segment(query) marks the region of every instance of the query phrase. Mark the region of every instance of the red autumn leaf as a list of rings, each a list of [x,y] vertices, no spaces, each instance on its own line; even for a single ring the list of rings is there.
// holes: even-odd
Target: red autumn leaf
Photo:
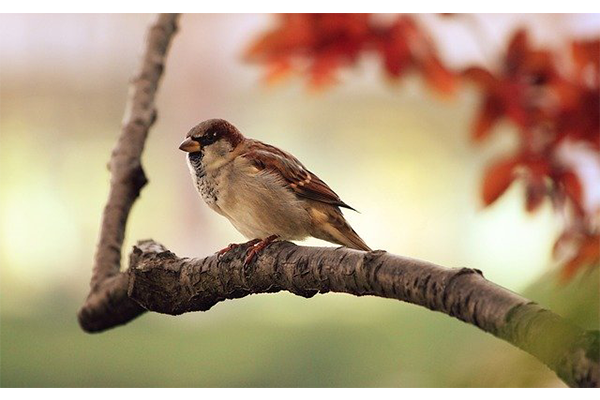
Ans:
[[[538,209],[542,204],[544,199],[547,192],[543,179],[531,179],[528,183],[526,187],[526,212],[532,213]]]
[[[246,58],[251,61],[258,61],[266,59],[283,58],[287,56],[290,49],[306,48],[312,44],[314,40],[310,22],[311,22],[309,14],[285,14],[280,17],[283,23],[274,30],[265,34],[246,50]]]
[[[528,171],[528,176],[526,182],[526,188],[525,192],[526,198],[526,211],[532,213],[540,207],[548,191],[545,180],[550,175],[551,169],[551,165],[548,159],[537,156],[533,158],[531,155],[527,155],[528,159],[525,163]]]
[[[372,14],[360,13],[353,13],[349,14],[339,13],[332,13],[330,14],[309,14],[315,20],[316,20],[320,30],[323,35],[330,38],[335,37],[341,38],[342,37],[360,39],[366,36],[370,32],[369,22]]]
[[[583,198],[582,200],[583,191],[581,183],[578,177],[574,172],[570,171],[565,171],[560,175],[558,179],[564,189],[565,193],[573,202],[578,212],[583,212]]]
[[[449,94],[453,93],[456,87],[456,79],[453,73],[446,69],[436,57],[431,56],[422,62],[423,73],[428,84],[433,88],[444,94]]]
[[[526,53],[529,48],[527,33],[524,29],[520,29],[514,34],[509,43],[506,54],[505,64],[506,72],[510,74],[513,72],[524,58]]]
[[[563,267],[561,271],[561,280],[564,282],[570,280],[571,278],[583,263],[584,261],[583,257],[578,254],[567,262]]]
[[[510,69],[509,64],[513,64],[512,74],[508,74],[514,77],[516,82],[523,83],[533,88],[551,84],[558,76],[557,70],[552,56],[548,51],[540,50],[535,50],[525,47],[520,59],[506,60],[507,69]]]
[[[413,68],[418,72],[422,73],[425,80],[431,88],[443,94],[449,95],[454,92],[456,85],[456,76],[445,67],[438,57],[437,50],[430,39],[419,27],[412,18],[404,17],[398,20],[396,27],[400,26],[403,28],[402,37],[409,49]]]
[[[562,109],[557,122],[557,130],[561,138],[584,142],[600,151],[600,88],[591,89],[581,86],[573,86],[573,90],[577,92],[574,95],[574,104],[570,104],[569,108],[565,107]]]
[[[267,84],[274,84],[280,81],[290,74],[292,68],[289,62],[285,60],[276,61],[272,62],[268,65],[268,69],[266,74],[264,78]]]
[[[527,158],[525,163],[527,167],[531,177],[531,181],[542,186],[544,177],[551,175],[551,164],[549,159],[538,156],[532,156],[528,154],[523,157]]]
[[[487,171],[484,176],[482,195],[485,207],[491,204],[504,193],[513,181],[515,177],[514,172],[514,168],[520,163],[516,158],[511,158],[499,161],[492,165]]]
[[[405,32],[407,24],[406,19],[398,19],[388,30],[378,33],[378,46],[384,61],[385,68],[388,74],[393,77],[399,77],[410,65],[412,61],[411,53]]]
[[[535,110],[529,104],[526,93],[526,88],[522,84],[511,82],[507,82],[502,88],[502,92],[505,115],[516,125],[520,128],[525,129],[529,128],[532,125],[531,118]]]
[[[407,44],[403,41],[395,43],[386,43],[381,46],[381,52],[383,56],[385,71],[392,77],[397,78],[401,76],[402,74],[410,64],[410,52]]]
[[[507,117],[521,129],[530,129],[555,112],[553,105],[555,101],[549,94],[548,82],[555,81],[557,76],[555,67],[550,53],[544,51],[532,50],[529,45],[525,31],[521,30],[515,33],[509,45],[502,63],[502,71],[496,75],[481,68],[468,68],[461,75],[474,82],[481,88],[484,98],[484,111],[479,114],[474,126],[473,138],[484,138],[494,122],[503,117]]]
[[[315,59],[310,70],[310,83],[313,89],[316,89],[330,85],[335,82],[335,71],[339,65],[339,59],[333,55],[329,55],[325,54]]]
[[[473,82],[478,85],[483,89],[488,89],[492,87],[496,84],[497,80],[492,74],[491,72],[480,67],[470,67],[461,72],[461,76],[466,79]]]
[[[600,235],[588,235],[581,243],[577,253],[572,259],[563,266],[561,273],[561,277],[564,281],[570,279],[578,269],[585,266],[596,265],[600,262]]]
[[[572,54],[576,69],[577,79],[581,82],[586,82],[589,86],[598,87],[600,83],[600,39],[584,41],[577,41],[572,44]]]
[[[489,95],[485,100],[474,120],[472,131],[472,137],[476,142],[486,137],[496,122],[500,119],[504,112],[504,108],[498,98]]]

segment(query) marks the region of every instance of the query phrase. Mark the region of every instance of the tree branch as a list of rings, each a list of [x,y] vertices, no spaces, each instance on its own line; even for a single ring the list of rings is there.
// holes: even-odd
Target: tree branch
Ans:
[[[147,181],[146,177],[141,165],[141,156],[149,130],[156,118],[154,100],[160,78],[162,74],[167,51],[172,37],[177,29],[176,25],[178,14],[161,14],[149,29],[144,56],[138,71],[132,79],[120,136],[114,149],[108,166],[111,173],[111,179],[109,196],[103,212],[99,239],[94,259],[90,294],[78,314],[79,323],[86,331],[96,331],[96,316],[99,312],[115,325],[127,322],[146,311],[128,298],[126,292],[127,278],[120,274],[121,254],[127,219],[132,206]]]
[[[304,297],[331,291],[358,295],[371,295],[405,301],[445,313],[480,328],[534,355],[552,369],[570,386],[600,386],[598,332],[586,332],[536,304],[484,279],[480,271],[473,269],[448,269],[427,262],[391,255],[383,251],[363,252],[342,248],[299,247],[288,242],[277,242],[269,246],[248,266],[243,265],[243,248],[236,249],[219,258],[215,256],[199,259],[179,258],[158,243],[151,241],[140,242],[132,251],[129,270],[120,273],[121,253],[127,219],[132,206],[147,181],[141,165],[141,156],[148,131],[156,117],[154,98],[171,38],[176,30],[177,15],[160,15],[156,23],[151,27],[142,64],[132,83],[121,134],[110,159],[111,183],[109,197],[103,213],[100,235],[95,257],[90,293],[78,315],[80,324],[87,332],[97,332],[128,322],[147,310],[176,315],[190,311],[207,310],[220,301],[238,298],[257,293],[270,293],[285,290]]]
[[[337,292],[359,296],[371,295],[405,301],[444,313],[476,326],[532,354],[552,369],[570,386],[597,387],[600,379],[598,353],[598,332],[586,332],[557,315],[526,299],[485,279],[480,271],[475,269],[449,269],[424,261],[389,254],[383,251],[364,252],[343,248],[300,247],[288,242],[277,242],[269,246],[248,266],[243,266],[244,250],[240,248],[227,253],[221,259],[215,255],[200,259],[179,258],[161,245],[152,241],[142,241],[134,248],[130,258],[128,296],[148,310],[174,315],[192,311],[205,311],[221,301],[259,293],[271,293],[285,290],[303,297],[311,297],[318,293]]]

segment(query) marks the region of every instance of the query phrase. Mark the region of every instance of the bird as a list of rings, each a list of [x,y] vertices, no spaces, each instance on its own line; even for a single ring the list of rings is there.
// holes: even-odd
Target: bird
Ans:
[[[302,240],[308,237],[313,237],[350,248],[365,251],[372,251],[345,219],[340,208],[357,211],[347,204],[324,182],[307,168],[293,155],[274,146],[244,136],[234,125],[223,119],[209,119],[198,124],[189,130],[179,149],[187,153],[187,162],[194,185],[204,202],[214,211],[227,218],[236,229],[250,241],[243,245],[250,246],[244,263],[249,263],[263,249],[275,240]],[[241,244],[231,244],[217,253],[221,255]]]

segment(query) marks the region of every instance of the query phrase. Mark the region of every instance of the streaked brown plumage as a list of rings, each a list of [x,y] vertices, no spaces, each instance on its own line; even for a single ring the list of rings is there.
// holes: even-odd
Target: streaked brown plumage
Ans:
[[[272,239],[274,235],[283,240],[300,240],[310,236],[359,250],[371,251],[345,219],[339,207],[353,209],[341,200],[335,192],[291,154],[262,142],[244,137],[232,124],[220,119],[213,119],[202,122],[190,130],[180,148],[188,153],[188,165],[198,191],[209,207],[229,219],[236,229],[249,239]]]

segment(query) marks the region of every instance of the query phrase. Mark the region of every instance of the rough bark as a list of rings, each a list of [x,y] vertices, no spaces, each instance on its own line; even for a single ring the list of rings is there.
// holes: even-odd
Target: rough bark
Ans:
[[[220,258],[216,255],[200,259],[180,258],[156,242],[144,241],[135,246],[130,258],[128,295],[145,308],[152,311],[174,315],[192,311],[205,311],[221,301],[259,293],[271,293],[285,290],[303,297],[311,297],[318,293],[337,292],[359,296],[371,295],[405,301],[444,313],[476,326],[532,354],[556,372],[558,376],[570,386],[585,387],[597,387],[600,379],[600,370],[598,356],[598,332],[587,332],[529,300],[486,280],[478,269],[456,269],[444,268],[428,262],[389,254],[383,251],[364,252],[343,248],[300,247],[288,242],[277,242],[269,246],[250,265],[244,266],[244,251],[241,247],[226,254]]]
[[[149,130],[156,118],[156,110],[154,101],[170,42],[177,29],[176,25],[178,14],[161,14],[150,28],[147,37],[145,51],[139,69],[130,83],[129,94],[121,132],[108,165],[111,175],[110,192],[103,212],[99,239],[94,259],[90,293],[78,316],[81,326],[88,331],[97,331],[98,313],[109,319],[111,324],[116,325],[127,322],[145,311],[142,307],[128,298],[126,293],[127,277],[120,274],[121,262],[121,254],[127,219],[132,206],[147,182],[141,163],[141,156]]]
[[[141,165],[141,156],[148,131],[156,117],[154,98],[171,38],[176,30],[177,15],[161,15],[150,29],[142,64],[131,84],[127,110],[121,133],[110,160],[111,182],[109,197],[103,213],[100,235],[94,262],[90,293],[78,315],[80,324],[85,331],[98,332],[128,322],[147,310],[176,315],[190,311],[207,310],[220,301],[237,298],[256,293],[270,293],[284,290],[306,297],[331,291],[358,295],[371,295],[402,300],[448,314],[505,340],[535,356],[551,368],[570,386],[600,386],[598,332],[586,332],[536,304],[484,279],[480,271],[473,269],[448,269],[427,262],[391,255],[383,251],[363,252],[341,248],[298,247],[288,242],[277,242],[269,246],[249,265],[244,265],[244,253],[241,247],[225,254],[221,259],[216,256],[199,259],[179,258],[154,241],[140,242],[131,253],[129,270],[120,273],[121,253],[127,219],[132,206],[147,181]]]

